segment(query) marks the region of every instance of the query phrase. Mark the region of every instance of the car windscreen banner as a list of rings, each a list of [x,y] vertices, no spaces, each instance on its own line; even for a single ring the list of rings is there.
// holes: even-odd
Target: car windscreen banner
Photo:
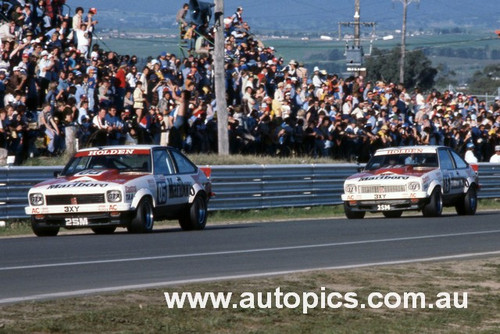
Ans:
[[[136,149],[130,148],[132,149],[112,149],[92,150],[88,150],[79,152],[75,154],[75,157],[98,156],[119,155],[148,155],[150,154],[150,150],[146,149]]]

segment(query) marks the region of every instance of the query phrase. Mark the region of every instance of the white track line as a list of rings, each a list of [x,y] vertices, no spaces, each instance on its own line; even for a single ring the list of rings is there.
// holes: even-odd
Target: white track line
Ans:
[[[127,285],[92,289],[76,290],[65,292],[50,293],[33,295],[29,296],[0,299],[0,304],[7,304],[28,301],[73,297],[93,294],[114,292],[126,290],[131,290],[155,288],[185,284],[201,283],[220,280],[227,280],[253,278],[309,272],[321,270],[329,270],[352,269],[373,266],[390,265],[407,264],[411,263],[462,259],[474,257],[500,255],[500,251],[494,251],[490,252],[470,253],[445,256],[422,258],[416,259],[376,262],[348,265],[304,269],[283,271],[275,271],[245,274],[239,275],[217,276],[205,278],[158,282],[141,284]]]
[[[345,246],[352,245],[382,243],[439,238],[455,237],[500,233],[500,230],[489,230],[485,231],[480,231],[445,234],[417,236],[409,237],[367,240],[317,244],[289,246],[251,249],[243,250],[217,251],[218,252],[195,253],[179,254],[155,256],[114,259],[109,259],[85,261],[66,262],[56,263],[27,265],[21,266],[0,267],[0,271],[20,270],[33,269],[56,267],[86,265],[104,264],[126,262],[160,260],[181,258],[215,256],[241,254],[245,254],[262,252],[281,251],[319,248]]]

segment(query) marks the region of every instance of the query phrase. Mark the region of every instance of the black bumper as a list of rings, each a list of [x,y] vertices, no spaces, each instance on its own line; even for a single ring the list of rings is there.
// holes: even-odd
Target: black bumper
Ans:
[[[42,227],[44,226],[72,228],[90,228],[95,227],[120,226],[125,227],[129,225],[132,218],[133,212],[122,212],[118,215],[113,216],[109,213],[84,213],[67,215],[65,214],[53,214],[43,215],[43,218],[39,216],[32,216],[33,221]]]
[[[420,210],[429,202],[429,198],[420,199],[416,202],[409,199],[387,200],[380,201],[378,200],[374,200],[358,201],[354,204],[351,202],[345,202],[345,205],[352,211],[374,212],[393,211],[401,211]],[[386,205],[390,205],[390,209],[387,209]],[[385,209],[381,209],[382,206]]]

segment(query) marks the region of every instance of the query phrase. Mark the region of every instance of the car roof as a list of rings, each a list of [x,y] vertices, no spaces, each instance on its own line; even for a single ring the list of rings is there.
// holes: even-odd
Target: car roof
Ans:
[[[411,146],[391,147],[387,148],[379,149],[375,152],[375,156],[380,155],[405,154],[429,153],[436,153],[438,149],[442,148],[449,149],[445,146],[429,145],[422,145],[420,146]]]

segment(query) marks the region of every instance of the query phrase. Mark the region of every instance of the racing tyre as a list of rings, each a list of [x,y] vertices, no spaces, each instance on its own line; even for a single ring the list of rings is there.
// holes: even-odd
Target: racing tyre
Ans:
[[[60,228],[58,227],[54,227],[40,226],[32,217],[31,222],[32,230],[36,236],[41,237],[52,236],[56,236],[58,233]]]
[[[135,213],[134,217],[131,221],[129,226],[127,228],[128,232],[133,233],[145,233],[153,231],[154,219],[154,215],[152,202],[150,198],[146,197],[146,198],[142,199],[139,204]]]
[[[91,228],[94,233],[99,235],[102,234],[113,234],[116,229],[116,227],[112,226],[111,227],[107,226],[105,227],[95,227]]]
[[[402,210],[398,210],[396,211],[384,211],[383,214],[386,218],[397,218],[401,217],[401,216],[403,212]]]
[[[207,218],[207,200],[202,195],[197,195],[193,201],[193,202],[186,211],[183,217],[179,218],[179,223],[182,229],[187,231],[194,230],[200,230],[204,229],[206,224]]]
[[[363,219],[365,215],[365,212],[363,211],[352,211],[350,207],[344,202],[344,210],[345,214],[348,219]]]
[[[471,186],[467,192],[462,198],[461,200],[457,202],[455,206],[456,210],[459,215],[473,215],[476,213],[477,205],[477,191],[475,187]]]
[[[441,216],[443,207],[443,203],[442,196],[440,189],[441,188],[436,188],[432,193],[429,202],[423,207],[422,212],[424,217],[437,217]]]

